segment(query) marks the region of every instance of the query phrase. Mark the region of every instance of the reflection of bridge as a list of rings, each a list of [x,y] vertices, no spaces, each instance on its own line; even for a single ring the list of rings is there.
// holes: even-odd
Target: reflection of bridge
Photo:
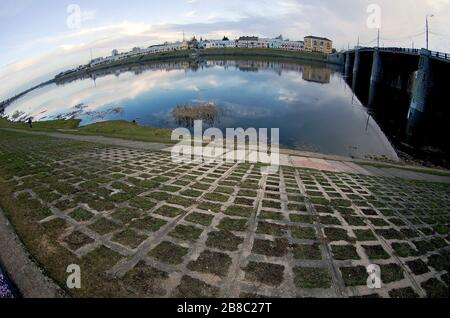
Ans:
[[[402,92],[408,93],[410,97],[408,117],[408,124],[413,129],[429,114],[435,115],[448,110],[444,109],[444,102],[448,103],[450,95],[448,88],[448,77],[450,73],[450,54],[429,51],[424,49],[386,48],[377,48],[357,47],[356,49],[330,55],[328,59],[329,63],[340,65],[342,70],[356,95],[365,90],[369,92],[362,101],[370,107],[376,104],[377,90],[387,87]]]

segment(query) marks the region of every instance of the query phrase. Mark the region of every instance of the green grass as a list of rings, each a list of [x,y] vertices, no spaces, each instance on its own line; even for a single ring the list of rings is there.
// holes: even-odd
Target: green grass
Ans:
[[[63,129],[77,129],[81,120],[77,119],[61,120],[37,121],[32,123],[33,128],[31,129],[26,123],[22,122],[14,122],[10,121],[5,118],[0,117],[0,128],[14,128],[18,129],[39,130],[46,131],[50,130]]]
[[[76,133],[80,134],[95,135],[99,135],[109,137],[114,137],[139,141],[170,143],[171,131],[170,129],[154,128],[141,126],[130,122],[120,120],[118,121],[108,121],[96,123],[80,127]]]
[[[151,142],[170,143],[174,143],[171,139],[171,129],[146,127],[122,120],[112,121],[107,121],[91,124],[85,126],[79,127],[81,120],[77,119],[61,120],[39,121],[33,123],[33,128],[30,128],[26,123],[10,121],[4,118],[0,118],[0,128],[11,128],[28,130],[33,131],[56,131],[64,133],[86,135],[95,135],[119,138],[130,140]]]
[[[276,55],[282,58],[287,58],[291,57],[296,58],[310,59],[319,60],[325,61],[327,56],[324,54],[318,53],[304,52],[288,51],[277,49],[271,49],[263,48],[265,49],[253,48],[225,48],[221,49],[208,49],[201,51],[203,54],[208,55],[208,54],[241,55],[268,56],[266,55],[272,56]]]
[[[364,166],[368,166],[378,168],[395,168],[407,171],[411,171],[414,172],[427,174],[439,176],[450,176],[450,172],[448,171],[435,169],[416,167],[418,168],[413,167],[409,167],[403,166],[397,164],[381,163],[375,163],[361,162],[355,161],[355,162],[364,167]]]

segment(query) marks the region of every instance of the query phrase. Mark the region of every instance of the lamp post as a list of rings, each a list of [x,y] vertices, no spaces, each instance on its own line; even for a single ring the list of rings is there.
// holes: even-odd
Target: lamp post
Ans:
[[[432,14],[428,14],[430,15],[426,15],[426,48],[428,51],[429,47],[429,25],[428,18],[434,17],[434,15]]]

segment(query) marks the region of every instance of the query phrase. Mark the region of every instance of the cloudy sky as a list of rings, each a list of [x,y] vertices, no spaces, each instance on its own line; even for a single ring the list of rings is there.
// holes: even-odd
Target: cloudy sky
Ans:
[[[181,40],[184,32],[187,37],[220,38],[225,35],[233,39],[241,35],[252,35],[271,37],[281,34],[286,38],[300,40],[307,35],[324,36],[333,39],[335,47],[339,50],[356,44],[358,37],[363,44],[375,44],[377,29],[368,27],[378,11],[370,4],[375,4],[380,10],[381,34],[381,45],[394,46],[421,47],[425,46],[425,15],[434,14],[430,21],[430,49],[450,53],[450,0],[233,0],[127,0],[97,0],[93,1],[77,0],[0,0],[0,8],[0,100],[7,98],[26,88],[48,79],[60,71],[89,61],[91,54],[95,57],[107,55],[114,48],[124,51],[136,46],[142,47],[166,41]]]

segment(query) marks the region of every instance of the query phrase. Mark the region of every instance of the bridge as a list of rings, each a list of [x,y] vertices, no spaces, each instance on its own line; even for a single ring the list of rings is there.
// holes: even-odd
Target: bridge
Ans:
[[[380,95],[379,91],[388,89],[396,94],[408,95],[409,101],[409,108],[407,113],[408,125],[411,132],[423,128],[422,122],[426,119],[434,118],[443,114],[448,117],[449,112],[448,108],[450,96],[449,84],[450,68],[450,54],[430,51],[425,49],[389,48],[357,47],[350,50],[333,54],[328,57],[328,63],[338,65],[356,95],[361,98],[361,102],[369,107],[373,107],[380,104],[379,99]]]

